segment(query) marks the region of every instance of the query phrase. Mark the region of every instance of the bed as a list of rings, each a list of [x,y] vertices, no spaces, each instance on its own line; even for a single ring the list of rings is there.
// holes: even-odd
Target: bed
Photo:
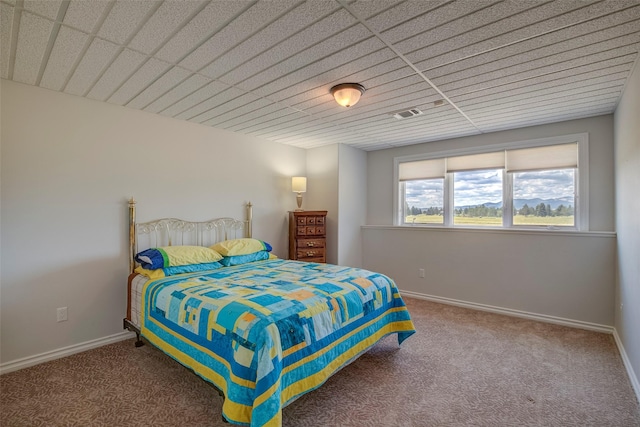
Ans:
[[[252,237],[252,205],[247,203],[245,220],[221,218],[203,222],[193,222],[171,218],[136,224],[134,199],[129,201],[130,272],[128,283],[128,304],[124,327],[137,334],[136,346],[150,343],[213,385],[223,397],[222,417],[232,424],[255,426],[281,426],[282,408],[302,395],[319,387],[332,375],[364,353],[385,336],[396,332],[399,344],[415,332],[410,316],[394,282],[385,275],[365,270],[333,265],[279,259],[272,254],[270,244]]]

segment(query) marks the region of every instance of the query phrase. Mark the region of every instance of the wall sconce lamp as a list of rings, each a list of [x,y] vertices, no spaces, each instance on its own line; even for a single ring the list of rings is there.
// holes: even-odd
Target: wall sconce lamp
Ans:
[[[355,105],[359,100],[361,96],[365,91],[365,87],[357,83],[345,83],[334,86],[330,89],[330,93],[331,93],[338,104],[345,107],[349,107]]]
[[[302,211],[303,209],[301,208],[302,204],[302,193],[306,192],[307,182],[307,177],[292,177],[292,192],[297,193],[296,199],[298,208],[296,211]]]

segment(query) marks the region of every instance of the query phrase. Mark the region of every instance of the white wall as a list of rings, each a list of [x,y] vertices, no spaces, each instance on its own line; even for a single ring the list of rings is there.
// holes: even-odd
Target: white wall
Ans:
[[[363,228],[363,267],[392,275],[401,290],[434,297],[521,311],[599,325],[612,326],[614,319],[615,248],[614,219],[613,117],[608,115],[584,119],[447,140],[368,153],[368,198],[367,223],[372,226]],[[589,133],[589,213],[591,233],[532,233],[514,231],[418,229],[393,227],[393,158],[399,156],[548,137],[585,132]],[[425,268],[425,279],[417,277],[419,268]]]
[[[360,227],[366,223],[366,199],[367,195],[366,188],[367,153],[359,149],[344,145],[339,145],[339,228],[338,251],[338,264],[354,267],[362,267],[362,243]]]
[[[128,265],[127,198],[134,196],[138,201],[138,221],[171,216],[202,220],[223,216],[243,217],[245,201],[254,203],[254,236],[272,243],[276,255],[287,257],[287,231],[284,213],[296,205],[290,186],[290,176],[306,174],[306,154],[304,150],[139,111],[2,80],[1,91],[1,249],[0,363],[3,363],[119,333],[126,310],[126,282]],[[68,307],[68,322],[56,323],[56,307]]]
[[[364,267],[393,277],[402,292],[408,291],[424,296],[453,300],[458,303],[469,303],[557,318],[590,327],[613,326],[615,258],[615,239],[613,233],[594,234],[580,233],[573,235],[544,232],[535,234],[522,232],[451,230],[398,227],[368,226],[363,229]],[[425,278],[419,278],[419,269],[425,269]]]
[[[636,64],[635,69],[627,84],[622,98],[616,110],[614,118],[616,181],[616,219],[618,251],[615,326],[634,372],[636,392],[640,398],[640,387],[638,375],[640,375],[640,66]]]
[[[306,196],[307,202],[303,208],[310,210],[327,210],[327,262],[334,264],[356,267],[362,266],[362,254],[360,226],[364,225],[366,220],[366,181],[367,153],[359,149],[339,144],[335,144],[307,150],[307,163],[308,185]]]
[[[303,202],[303,210],[328,210],[326,222],[326,259],[328,263],[338,264],[338,226],[339,222],[338,207],[338,178],[339,174],[338,159],[338,145],[334,144],[307,150],[307,193],[304,194],[306,202]]]

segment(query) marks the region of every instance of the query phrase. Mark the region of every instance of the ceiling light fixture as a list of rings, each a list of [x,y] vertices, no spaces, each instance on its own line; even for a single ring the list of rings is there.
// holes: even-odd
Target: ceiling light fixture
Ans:
[[[343,83],[332,87],[329,92],[331,93],[338,104],[345,107],[349,107],[355,105],[359,100],[361,96],[365,91],[365,87],[357,83]]]

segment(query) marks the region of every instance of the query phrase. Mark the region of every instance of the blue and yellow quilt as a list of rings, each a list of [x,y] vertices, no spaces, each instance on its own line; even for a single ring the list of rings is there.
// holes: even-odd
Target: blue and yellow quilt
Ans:
[[[223,416],[231,423],[254,426],[280,426],[282,408],[297,397],[320,386],[334,373],[389,334],[398,333],[399,344],[416,331],[394,281],[384,275],[365,270],[332,265],[275,259],[255,262],[204,272],[190,273],[149,281],[144,285],[141,335],[162,350],[212,383],[224,393]]]

